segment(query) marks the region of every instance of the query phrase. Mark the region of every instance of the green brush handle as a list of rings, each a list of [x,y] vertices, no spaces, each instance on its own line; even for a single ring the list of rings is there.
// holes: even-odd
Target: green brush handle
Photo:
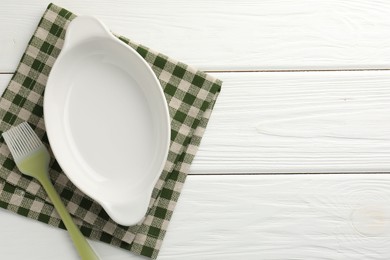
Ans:
[[[72,218],[65,207],[58,194],[51,182],[47,174],[44,178],[39,178],[42,185],[46,191],[49,197],[63,221],[79,254],[82,260],[99,260],[99,258],[87,241],[83,235],[73,221]]]

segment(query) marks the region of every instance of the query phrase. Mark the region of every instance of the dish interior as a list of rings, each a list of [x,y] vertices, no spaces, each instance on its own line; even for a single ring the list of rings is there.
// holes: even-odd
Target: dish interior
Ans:
[[[55,82],[55,91],[51,91],[51,119],[56,132],[64,139],[55,144],[61,149],[67,159],[74,163],[60,162],[60,165],[67,164],[65,168],[68,175],[79,184],[94,194],[108,189],[111,191],[104,194],[105,199],[119,200],[124,196],[139,191],[154,182],[157,172],[161,167],[161,160],[165,160],[164,146],[166,145],[167,128],[164,115],[164,106],[154,80],[143,67],[139,60],[128,56],[133,54],[120,44],[109,39],[100,38],[87,41],[73,47],[65,53],[59,61],[50,77],[51,83]]]

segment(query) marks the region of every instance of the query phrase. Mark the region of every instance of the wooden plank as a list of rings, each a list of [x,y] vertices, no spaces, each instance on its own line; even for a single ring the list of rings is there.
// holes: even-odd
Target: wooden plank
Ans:
[[[190,176],[184,190],[163,245],[162,259],[235,259],[389,259],[390,255],[389,245],[390,225],[390,175],[365,175],[306,175],[280,176]]]
[[[200,147],[191,168],[191,174],[262,173],[326,173],[349,172],[390,172],[390,87],[390,71],[372,71],[368,72],[330,72],[238,73],[220,73],[214,75],[224,80],[224,85]],[[10,75],[0,75],[0,87],[4,87],[10,78]]]
[[[281,259],[389,259],[390,213],[390,175],[382,174],[350,174],[348,175],[286,175],[228,176],[189,176],[169,227],[159,259],[175,260],[220,259]],[[77,259],[69,239],[66,233],[25,218],[0,210],[0,222],[2,253],[8,259],[29,259],[33,260],[56,259],[62,260]],[[93,245],[104,259],[142,259],[131,255],[127,252],[94,241]]]
[[[373,172],[390,172],[390,71],[340,72],[230,73],[214,74],[225,82],[191,170],[193,174],[225,173],[300,173]]]
[[[185,62],[207,70],[267,70],[348,69],[390,69],[390,35],[388,31],[390,24],[390,2],[385,0],[372,1],[368,0],[358,0],[354,1],[326,0],[313,1],[307,0],[248,0],[237,2],[227,0],[207,1],[182,1],[177,0],[163,1],[147,0],[121,1],[96,0],[92,2],[82,1],[58,0],[56,4],[63,6],[78,14],[95,15],[108,25],[112,30]],[[33,31],[49,0],[2,0],[0,11],[0,72],[13,72]]]

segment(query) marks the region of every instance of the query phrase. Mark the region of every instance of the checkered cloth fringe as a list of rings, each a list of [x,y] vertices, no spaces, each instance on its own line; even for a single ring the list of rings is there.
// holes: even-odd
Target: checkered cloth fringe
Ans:
[[[87,237],[105,242],[151,258],[156,258],[167,230],[168,225],[191,164],[200,142],[212,110],[222,85],[221,81],[164,55],[137,44],[126,38],[118,36],[118,38],[136,50],[149,64],[157,76],[163,88],[168,105],[171,119],[171,142],[168,158],[161,176],[154,189],[147,214],[143,220],[135,226],[127,227],[119,225],[112,221],[100,205],[84,194],[73,185],[62,171],[53,157],[50,164],[50,177],[67,208],[82,232]],[[75,15],[63,8],[50,3],[31,39],[16,71],[0,100],[0,131],[3,132],[24,121],[28,122],[45,144],[49,146],[43,118],[43,95],[48,76],[53,65],[62,48],[67,26]],[[19,172],[3,139],[0,139],[0,206],[24,216],[61,228],[65,228],[45,192],[37,181]]]

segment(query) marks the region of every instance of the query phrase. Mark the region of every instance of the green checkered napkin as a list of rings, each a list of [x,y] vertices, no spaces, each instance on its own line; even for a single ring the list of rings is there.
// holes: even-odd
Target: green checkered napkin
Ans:
[[[222,82],[204,73],[133,42],[123,37],[118,38],[136,50],[150,65],[160,81],[166,97],[171,118],[171,143],[168,158],[161,176],[154,189],[147,216],[135,226],[127,227],[119,225],[112,221],[101,206],[88,197],[75,187],[61,170],[54,157],[51,161],[50,168],[51,179],[69,211],[85,236],[108,243],[151,258],[156,259],[185,179],[200,142],[215,102],[221,88]],[[43,94],[50,70],[61,50],[67,26],[76,15],[60,7],[50,4],[43,16],[23,55],[17,70],[0,100],[0,131],[3,132],[24,121],[28,121],[47,146],[48,144],[43,117]],[[20,174],[3,139],[0,139],[0,206],[14,212],[61,228],[65,228],[51,203],[38,182],[27,176]]]

